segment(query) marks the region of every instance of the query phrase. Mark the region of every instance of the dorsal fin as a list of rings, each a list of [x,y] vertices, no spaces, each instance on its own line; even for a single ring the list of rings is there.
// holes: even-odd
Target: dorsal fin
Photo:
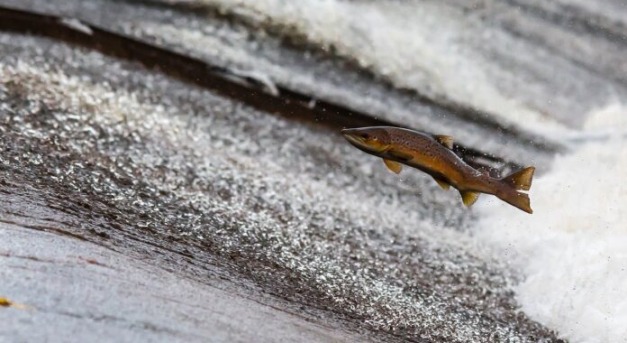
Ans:
[[[441,144],[449,149],[453,149],[453,143],[454,141],[452,137],[451,136],[443,135],[435,135],[434,138]]]
[[[470,191],[460,191],[460,194],[462,198],[463,202],[465,206],[469,207],[474,204],[477,200],[479,196],[479,193]]]
[[[399,174],[400,173],[402,169],[402,165],[399,163],[391,160],[385,159],[383,159],[383,161],[387,168],[393,172],[397,174]]]

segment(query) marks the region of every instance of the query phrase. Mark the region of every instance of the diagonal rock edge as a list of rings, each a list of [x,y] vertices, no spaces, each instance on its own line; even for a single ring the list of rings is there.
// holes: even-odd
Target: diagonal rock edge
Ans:
[[[74,44],[96,50],[108,55],[139,62],[146,66],[193,84],[208,88],[243,102],[267,112],[281,115],[298,120],[324,125],[338,132],[340,128],[379,125],[407,126],[383,119],[379,116],[361,112],[319,99],[313,96],[277,85],[280,94],[279,98],[265,92],[258,85],[249,83],[227,69],[163,48],[82,22],[91,32],[87,33],[63,23],[65,18],[0,7],[0,29],[17,32],[24,32],[51,37]],[[526,163],[497,156],[456,142],[454,146],[455,152],[473,166],[489,171],[492,175],[497,176],[522,167]],[[551,143],[540,137],[524,133],[513,126],[504,126],[488,120],[478,120],[482,125],[486,125],[503,136],[531,147],[540,155],[551,154],[564,149],[561,145]],[[419,97],[428,106],[435,106],[452,115],[463,113],[462,119],[476,123],[479,117],[472,115],[477,111],[460,109],[458,105],[441,104]],[[310,107],[311,101],[315,100],[315,107]]]
[[[385,76],[377,74],[371,69],[366,67],[355,57],[338,52],[334,45],[326,46],[313,39],[299,27],[290,26],[280,22],[276,22],[262,13],[254,14],[221,5],[219,2],[203,1],[179,1],[142,0],[135,2],[143,5],[160,9],[178,11],[186,15],[201,18],[214,17],[225,18],[229,21],[249,27],[252,31],[259,30],[267,31],[271,35],[282,38],[285,45],[299,50],[312,51],[330,56],[331,58],[346,61],[346,67],[365,75],[374,82],[383,84],[392,88],[401,94],[410,96],[427,106],[440,109],[448,115],[455,116],[468,123],[473,122],[496,131],[508,135],[522,143],[539,149],[543,151],[557,152],[566,149],[562,144],[524,129],[519,126],[500,119],[496,116],[489,112],[440,94],[427,93],[408,86],[402,86]],[[115,0],[125,4],[127,0]]]
[[[90,213],[107,230],[126,230],[154,242],[171,235],[193,247],[195,243],[234,264],[234,268],[276,295],[315,306],[322,298],[326,308],[354,318],[365,319],[370,328],[417,340],[426,338],[456,340],[485,337],[495,332],[516,337],[555,337],[517,312],[506,280],[494,267],[496,261],[486,263],[474,256],[478,252],[467,249],[463,235],[441,228],[432,229],[424,213],[410,218],[398,218],[388,204],[375,204],[383,212],[360,218],[353,217],[364,210],[339,202],[325,190],[325,179],[315,185],[317,197],[272,179],[268,175],[286,173],[285,166],[259,165],[258,154],[277,155],[256,148],[251,151],[227,148],[232,154],[216,151],[211,145],[224,146],[225,137],[208,143],[202,130],[187,131],[190,118],[167,114],[171,108],[133,100],[147,97],[111,91],[110,86],[95,85],[44,68],[42,73],[32,66],[8,64],[4,68],[2,145],[4,149],[2,164],[4,179],[30,185],[49,195],[52,202],[59,202],[59,194],[64,194],[59,208],[77,208],[79,214]],[[226,112],[218,117],[244,122],[252,113],[231,113],[233,107],[220,105],[212,109]],[[288,199],[305,199],[305,207],[286,206],[283,197],[266,193],[269,188],[273,192],[288,192]],[[361,291],[376,292],[387,289],[383,297],[392,301],[372,303],[372,295]],[[414,280],[407,285],[388,288],[387,282],[407,278]],[[302,213],[312,213],[309,207],[317,210],[303,222],[310,225],[293,231],[291,225],[303,225]],[[290,254],[310,256],[313,260],[302,266]],[[231,173],[233,162],[242,170],[253,169],[249,176]],[[375,261],[360,255],[374,243]],[[332,243],[337,240],[354,247],[344,252]],[[365,281],[373,287],[336,287]],[[408,223],[422,223],[422,231],[407,230]],[[451,206],[441,199],[434,204],[427,200],[424,206]],[[376,230],[382,213],[385,221],[386,230]],[[200,138],[202,144],[188,143],[189,136]],[[291,175],[297,181],[316,179],[309,174],[299,178]],[[288,156],[288,160],[303,153],[300,147]],[[191,98],[206,98],[210,95],[200,91]],[[322,252],[335,257],[316,261]],[[318,130],[291,128],[302,134]],[[199,148],[211,150],[211,160]],[[288,125],[280,120],[271,120],[274,125]],[[384,316],[371,318],[372,309]],[[287,230],[276,235],[276,225]],[[480,280],[464,279],[474,273]],[[404,311],[410,308],[419,312],[409,315]],[[335,224],[326,222],[324,218],[334,218]],[[338,259],[349,265],[334,265]],[[395,261],[402,256],[405,266]],[[414,308],[419,300],[425,307]],[[227,184],[238,185],[235,192]],[[284,252],[276,247],[295,249]],[[255,194],[267,194],[261,200]],[[457,268],[448,264],[457,260]],[[348,262],[356,258],[359,265]],[[504,315],[510,323],[502,323]],[[354,303],[356,298],[366,303]]]

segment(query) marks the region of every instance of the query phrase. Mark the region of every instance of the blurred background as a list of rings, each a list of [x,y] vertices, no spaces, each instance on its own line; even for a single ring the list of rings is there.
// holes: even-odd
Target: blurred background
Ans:
[[[413,341],[418,342],[521,341],[627,342],[627,270],[627,188],[622,180],[627,173],[627,6],[622,0],[477,1],[271,0],[0,0],[0,299],[0,341],[60,341],[144,342],[153,341],[313,341]],[[342,128],[390,124],[455,138],[454,151],[468,163],[497,177],[527,165],[538,168],[531,194],[532,216],[484,194],[472,208],[463,207],[458,192],[441,190],[430,176],[407,167],[399,176],[388,172],[381,161],[348,145],[339,132]]]

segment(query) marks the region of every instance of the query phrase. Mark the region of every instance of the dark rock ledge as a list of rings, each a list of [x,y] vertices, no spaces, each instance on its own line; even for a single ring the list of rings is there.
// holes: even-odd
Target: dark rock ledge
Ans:
[[[336,128],[363,120],[403,122],[376,118],[324,98],[312,86],[307,92],[278,85],[282,99],[263,92],[256,80],[229,81],[233,70],[167,46],[156,48],[134,40],[140,50],[127,50],[130,39],[115,24],[108,32],[89,25],[87,38],[76,21],[63,34],[55,17],[47,17],[49,26],[27,28],[38,37],[19,32],[6,20],[1,23],[0,44],[0,262],[0,294],[27,307],[0,307],[0,339],[12,341],[87,341],[366,341],[557,341],[557,335],[520,312],[510,287],[522,277],[505,262],[476,244],[469,232],[474,222],[473,213],[460,207],[457,194],[442,192],[431,180],[409,172],[400,183],[367,156],[357,154],[336,135]],[[540,155],[545,163],[558,148],[549,144],[525,144],[515,132],[505,131],[486,143],[488,155],[472,146],[468,158],[481,157],[492,167],[516,166],[522,156]],[[122,6],[130,11],[119,16],[142,14],[157,21],[159,9],[126,2],[89,2],[108,17]],[[499,145],[514,152],[515,161],[493,157]],[[359,89],[379,89],[372,79],[363,78],[353,86]],[[59,7],[81,17],[81,9],[69,0]],[[468,135],[476,130],[454,118]],[[200,68],[210,69],[200,78],[191,77]],[[171,60],[150,60],[156,51]],[[210,16],[206,22],[235,25]],[[310,99],[319,100],[308,113]],[[443,110],[431,103],[432,114]],[[347,67],[347,79],[354,77]]]

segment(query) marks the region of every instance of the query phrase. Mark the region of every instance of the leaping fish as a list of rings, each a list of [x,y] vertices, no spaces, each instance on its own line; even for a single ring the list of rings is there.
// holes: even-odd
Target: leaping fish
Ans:
[[[395,127],[380,126],[349,129],[342,130],[342,134],[352,145],[365,152],[382,158],[387,168],[395,173],[400,173],[403,164],[420,170],[432,176],[439,185],[445,190],[452,186],[459,191],[464,205],[470,206],[476,202],[480,193],[495,195],[502,200],[528,213],[532,213],[529,196],[526,192],[530,190],[535,167],[529,166],[500,179],[494,178],[475,169],[466,163],[452,151],[453,145],[453,140],[450,136],[442,135],[431,135],[407,129]]]

